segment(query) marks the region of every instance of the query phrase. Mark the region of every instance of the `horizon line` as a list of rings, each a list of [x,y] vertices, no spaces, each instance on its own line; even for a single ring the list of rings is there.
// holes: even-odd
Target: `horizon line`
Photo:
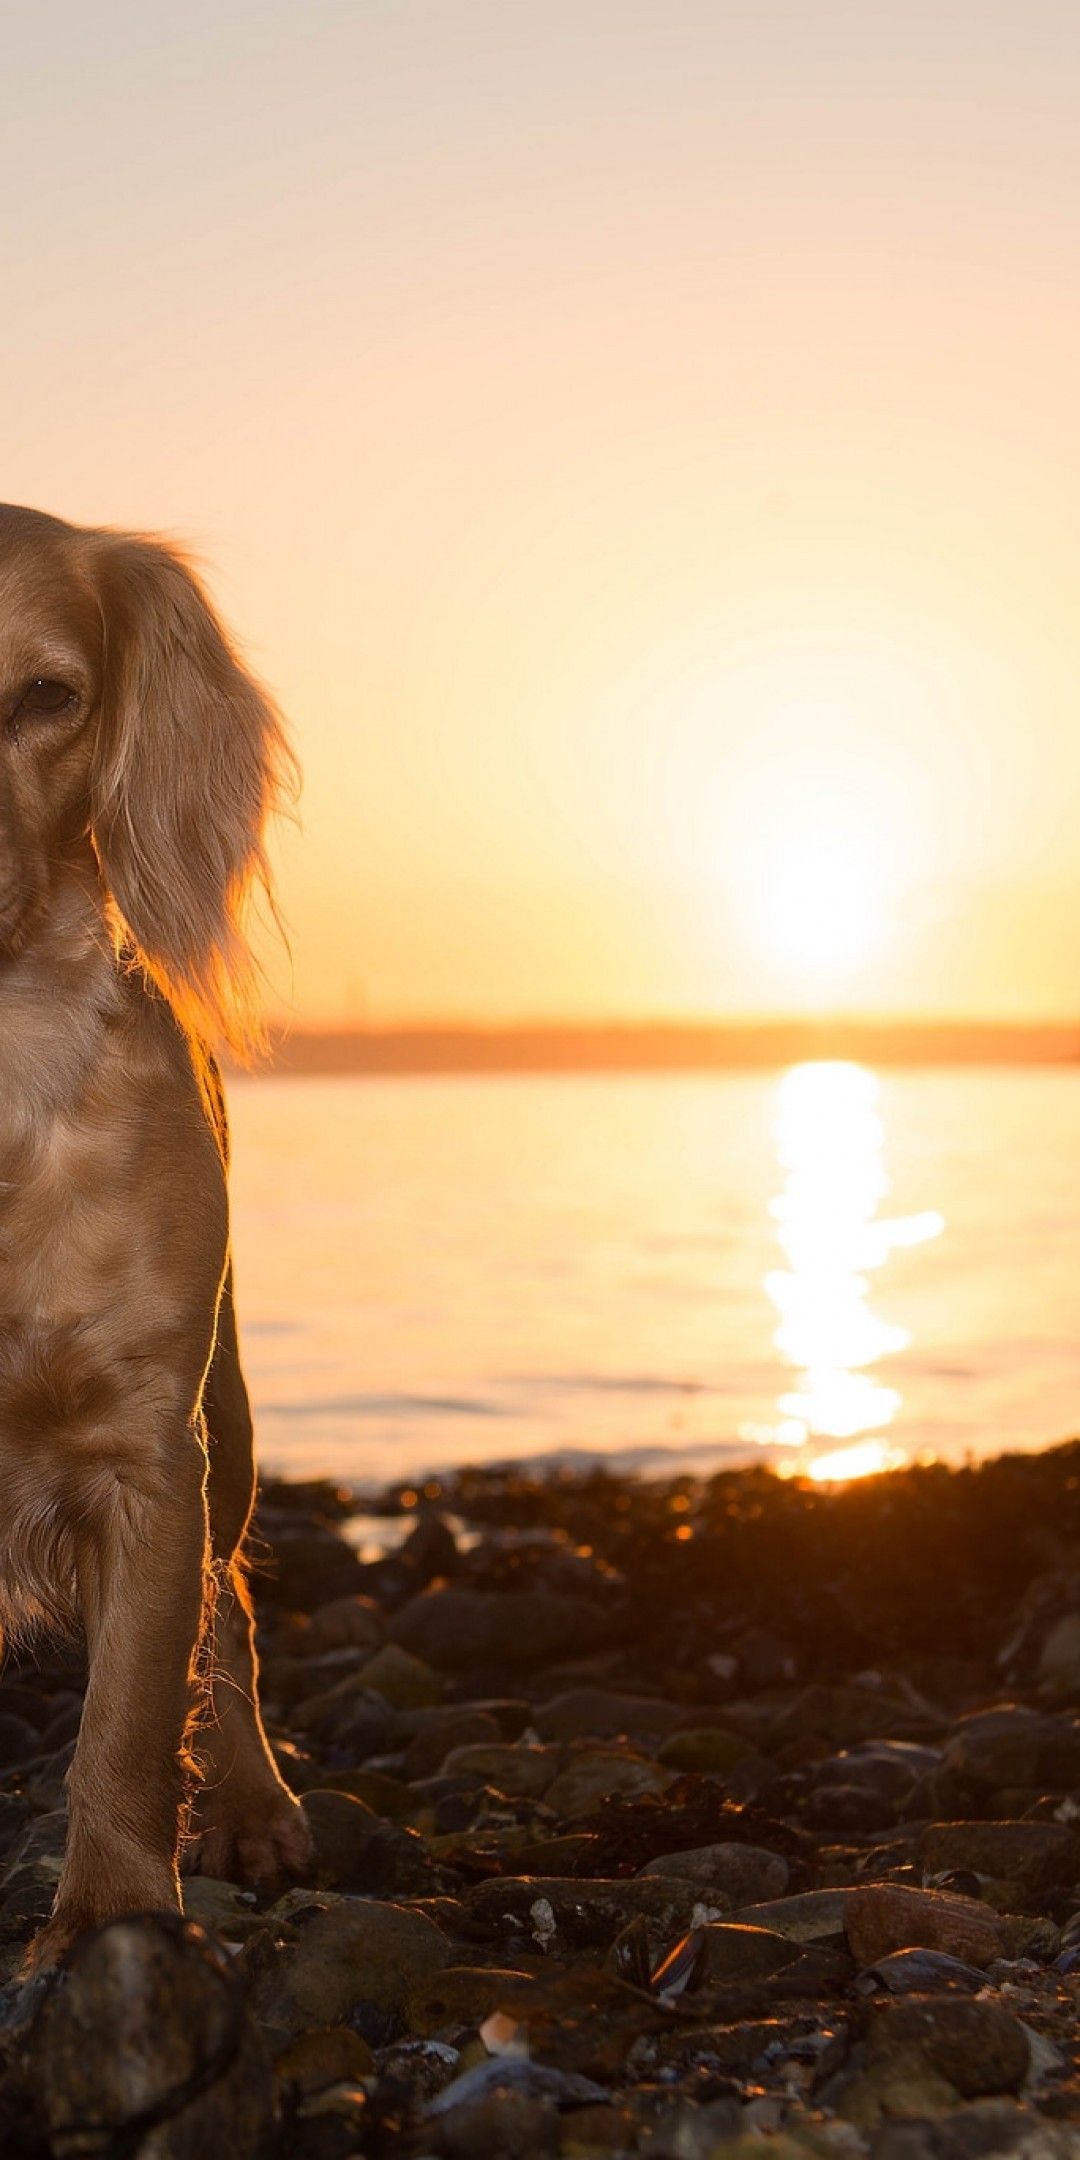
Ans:
[[[811,1057],[861,1060],[882,1065],[1056,1065],[1080,1063],[1080,1020],[950,1019],[917,1016],[894,1018],[843,1015],[722,1018],[547,1020],[422,1020],[330,1026],[270,1023],[268,1070],[282,1073],[341,1074],[670,1072],[774,1068]]]

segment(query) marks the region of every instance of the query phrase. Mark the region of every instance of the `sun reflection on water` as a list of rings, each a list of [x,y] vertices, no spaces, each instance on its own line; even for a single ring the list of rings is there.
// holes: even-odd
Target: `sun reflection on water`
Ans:
[[[869,1277],[897,1247],[916,1246],[941,1234],[945,1220],[936,1210],[892,1219],[877,1212],[889,1191],[877,1078],[868,1069],[852,1063],[819,1061],[794,1066],[779,1084],[775,1132],[785,1188],[770,1205],[785,1265],[766,1274],[764,1287],[780,1317],[773,1341],[794,1374],[794,1384],[778,1397],[779,1422],[757,1437],[805,1452],[811,1459],[791,1464],[820,1479],[848,1478],[887,1468],[897,1455],[884,1435],[901,1407],[900,1391],[882,1381],[874,1368],[909,1344],[909,1333],[871,1310]],[[848,1444],[822,1453],[815,1444],[824,1439]]]

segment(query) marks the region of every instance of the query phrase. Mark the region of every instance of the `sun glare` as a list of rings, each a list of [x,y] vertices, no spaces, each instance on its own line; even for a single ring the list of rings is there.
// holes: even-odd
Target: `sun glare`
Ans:
[[[763,1286],[779,1317],[773,1341],[792,1372],[792,1384],[778,1397],[779,1422],[763,1437],[804,1452],[785,1467],[827,1480],[859,1476],[888,1467],[895,1456],[883,1435],[901,1408],[900,1392],[880,1379],[874,1368],[907,1347],[908,1331],[876,1314],[870,1303],[870,1277],[895,1249],[917,1245],[940,1235],[945,1224],[935,1210],[899,1218],[880,1215],[879,1208],[889,1191],[877,1078],[869,1070],[854,1064],[822,1061],[791,1068],[779,1085],[776,1129],[777,1149],[786,1184],[771,1207],[784,1264],[770,1271]],[[823,1441],[848,1443],[806,1460],[807,1453]]]
[[[810,1463],[806,1474],[816,1482],[844,1482],[877,1474],[899,1465],[904,1458],[881,1439],[871,1439],[820,1456]]]
[[[880,941],[883,929],[881,896],[875,885],[872,869],[853,847],[811,841],[790,852],[773,868],[764,902],[764,929],[779,955],[820,977],[841,975],[866,956]]]

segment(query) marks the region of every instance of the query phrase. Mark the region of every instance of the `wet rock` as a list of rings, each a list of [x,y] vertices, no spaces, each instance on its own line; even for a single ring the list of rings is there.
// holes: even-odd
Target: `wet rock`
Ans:
[[[496,1741],[467,1744],[455,1747],[446,1756],[441,1769],[445,1776],[470,1775],[509,1795],[538,1798],[545,1794],[558,1775],[563,1760],[562,1751],[556,1748],[511,1744]]]
[[[336,1769],[319,1773],[311,1783],[305,1782],[302,1790],[327,1789],[345,1793],[362,1802],[380,1817],[395,1820],[406,1818],[412,1806],[412,1796],[407,1783],[368,1767],[354,1769]]]
[[[883,1992],[894,1994],[954,1992],[975,1993],[986,1987],[987,1979],[985,1971],[939,1951],[908,1949],[890,1953],[862,1972],[856,1984],[859,1993],[868,1994]]]
[[[634,1740],[656,1741],[671,1733],[685,1714],[681,1706],[659,1697],[624,1694],[598,1687],[582,1687],[566,1691],[538,1707],[533,1722],[537,1735],[547,1741],[600,1740],[624,1736]]]
[[[234,1884],[208,1876],[192,1875],[185,1878],[182,1886],[185,1916],[209,1931],[232,1942],[239,1941],[262,1924],[255,1908],[255,1895]]]
[[[23,1762],[37,1752],[41,1744],[37,1729],[26,1720],[0,1705],[0,1771],[6,1771],[10,1766]]]
[[[517,2005],[532,1983],[529,1975],[515,1970],[473,1966],[448,1966],[410,1991],[406,2007],[407,2022],[411,2031],[426,2037],[464,2026],[476,2027],[512,1997]]]
[[[609,1947],[616,1934],[638,1915],[654,1923],[658,1930],[675,1936],[686,1928],[700,1899],[691,1885],[661,1878],[588,1879],[541,1877],[502,1878],[476,1884],[463,1900],[470,1923],[483,1940],[512,1934],[529,1938],[535,1947],[546,1950],[558,1940],[564,1948]]]
[[[437,2155],[443,2160],[509,2160],[547,2160],[561,2151],[560,2116],[554,2101],[509,2089],[503,2084],[474,2099],[459,2101],[448,2115],[425,2126],[424,2153]]]
[[[201,1929],[166,1916],[149,1914],[115,1922],[80,1938],[40,2011],[29,2039],[32,2082],[54,2152],[139,2150],[140,2160],[189,2160],[195,2153],[229,2149],[255,2153],[269,2135],[273,2114],[272,2082],[265,2052],[249,2017],[240,1983]]]
[[[405,2093],[410,2114],[421,2115],[442,2090],[459,2074],[461,2062],[460,2050],[444,2041],[423,2037],[402,2040],[381,2049],[378,2056],[379,2101],[393,2103],[393,2095]]]
[[[971,1965],[985,1967],[1004,1952],[1005,1936],[999,1916],[976,1900],[946,1892],[912,1888],[905,1885],[887,1883],[862,1886],[848,1893],[844,1921],[850,1949],[860,1965],[867,1966],[897,1950],[914,1947],[940,1950]]]
[[[356,1554],[336,1531],[314,1524],[295,1527],[283,1524],[275,1527],[273,1543],[274,1567],[260,1578],[260,1598],[291,1610],[313,1613],[328,1601],[355,1594],[362,1586],[362,1566]]]
[[[903,1799],[917,1781],[940,1767],[944,1756],[939,1748],[904,1740],[889,1739],[865,1742],[842,1749],[814,1767],[816,1785],[861,1783],[884,1799]]]
[[[504,1595],[457,1586],[433,1589],[410,1601],[393,1617],[391,1639],[439,1670],[459,1670],[471,1666],[518,1667],[540,1666],[573,1652],[576,1656],[602,1646],[610,1637],[610,1624],[602,1607],[586,1599],[543,1590],[515,1591]]]
[[[371,2049],[361,2036],[347,2026],[335,2026],[304,2033],[279,2055],[274,2066],[276,2082],[286,2100],[302,2099],[331,2085],[343,2082],[355,2082],[375,2075],[375,2059]]]
[[[589,1815],[600,1802],[615,1794],[626,1796],[662,1793],[673,1781],[674,1773],[655,1763],[609,1751],[583,1751],[574,1757],[545,1790],[546,1805],[561,1819],[575,1820]]]
[[[874,2139],[871,2160],[1006,2160],[1006,2155],[1017,2154],[1017,2160],[1076,2160],[1080,2139],[1068,2123],[1056,2124],[1037,2118],[1030,2109],[1009,2101],[989,2100],[955,2108],[938,2120],[925,2118],[886,2123]]]
[[[18,1681],[0,1680],[0,1709],[6,1714],[15,1716],[31,1726],[35,1732],[40,1733],[45,1729],[53,1713],[53,1699],[43,1691]]]
[[[305,1654],[317,1656],[342,1650],[375,1651],[385,1639],[386,1625],[378,1607],[367,1597],[353,1593],[318,1605],[311,1616],[304,1644]]]
[[[819,1683],[805,1689],[790,1706],[781,1711],[773,1720],[771,1738],[773,1746],[816,1737],[841,1745],[883,1738],[919,1740],[936,1735],[936,1721],[928,1711],[909,1701],[891,1697],[878,1688]]]
[[[827,1784],[811,1793],[804,1805],[802,1819],[805,1827],[834,1834],[866,1832],[880,1830],[895,1819],[896,1801],[882,1797],[861,1784]]]
[[[953,1727],[945,1747],[947,1765],[976,1788],[1016,1787],[1063,1790],[1080,1782],[1080,1722],[1013,1704],[971,1714]]]
[[[768,1929],[732,1923],[713,1923],[700,1929],[700,1950],[693,1981],[694,1989],[723,1985],[729,1981],[767,1977],[793,1964],[800,1955],[800,1947],[789,1938]]]
[[[380,1696],[394,1707],[403,1709],[424,1706],[439,1702],[443,1692],[442,1680],[424,1660],[413,1655],[396,1643],[389,1642],[382,1645],[362,1666],[356,1676],[358,1685]]]
[[[438,1886],[439,1875],[418,1832],[400,1823],[386,1822],[358,1799],[332,1789],[305,1793],[304,1808],[313,1833],[314,1851],[311,1879],[316,1887],[392,1898],[424,1895]]]
[[[783,1855],[750,1844],[720,1843],[686,1851],[664,1853],[650,1860],[639,1872],[643,1875],[678,1876],[694,1884],[702,1896],[721,1894],[734,1906],[744,1906],[784,1897],[791,1869]]]
[[[729,1656],[734,1670],[731,1676],[744,1688],[756,1690],[789,1686],[797,1678],[799,1667],[798,1655],[791,1643],[767,1629],[754,1627],[743,1630],[732,1644]],[[723,1653],[709,1659],[710,1668],[720,1677],[724,1676]]]
[[[731,1917],[738,1922],[772,1929],[796,1942],[809,1943],[829,1942],[843,1938],[849,1892],[841,1889],[820,1889],[785,1898],[760,1902],[735,1909]]]
[[[872,2020],[866,2036],[866,2059],[869,2066],[916,2057],[968,2099],[1017,2090],[1027,2073],[1030,2054],[1029,2038],[1020,2021],[998,2003],[957,1995],[925,2000],[915,1997],[882,2005]]]
[[[1036,1892],[1062,1884],[1074,1883],[1080,1870],[1080,1836],[1073,1826],[1052,1821],[1024,1822],[977,1821],[929,1824],[920,1834],[917,1859],[924,1874],[935,1875],[962,1868],[1017,1885],[1027,1892]]]
[[[562,2121],[559,2150],[565,2160],[603,2160],[604,2154],[626,2154],[636,2149],[637,2144],[635,2119],[631,2109],[611,2103],[573,2108],[573,2112]]]
[[[699,1726],[674,1731],[657,1750],[657,1759],[673,1769],[722,1776],[746,1761],[757,1759],[757,1752],[750,1741],[743,1736],[719,1726]]]
[[[315,2027],[353,2022],[359,2005],[369,2006],[393,2027],[400,2021],[410,1990],[451,1962],[451,1947],[437,1926],[425,1916],[397,1905],[342,1898],[292,1906],[289,1944],[258,1978],[254,1998],[257,2016],[273,2032],[288,2038]]]
[[[829,2107],[864,2133],[871,2133],[890,2118],[932,2118],[956,2107],[960,2098],[956,2088],[917,2055],[904,2054],[893,2060],[884,2060],[846,2074],[825,2092]],[[920,2147],[920,2160],[924,2160],[924,2151]]]
[[[421,1512],[415,1525],[400,1549],[400,1558],[411,1570],[420,1584],[425,1585],[438,1577],[449,1577],[457,1571],[460,1557],[457,1542],[452,1527],[438,1510],[424,1508]]]
[[[345,1745],[364,1756],[383,1752],[392,1742],[396,1729],[394,1709],[386,1700],[369,1688],[354,1668],[331,1687],[299,1702],[293,1711],[291,1721],[300,1732],[317,1735],[321,1741]]]
[[[404,1755],[403,1772],[406,1779],[415,1780],[434,1775],[442,1769],[448,1752],[459,1747],[502,1742],[498,1721],[490,1712],[454,1704],[435,1706],[423,1713],[423,1722],[416,1725]]]
[[[429,2120],[448,2114],[465,2104],[496,2095],[516,2094],[551,2102],[559,2108],[605,2101],[609,2095],[595,2081],[521,2057],[508,2056],[482,2063],[466,2071],[443,2090],[426,2112]]]

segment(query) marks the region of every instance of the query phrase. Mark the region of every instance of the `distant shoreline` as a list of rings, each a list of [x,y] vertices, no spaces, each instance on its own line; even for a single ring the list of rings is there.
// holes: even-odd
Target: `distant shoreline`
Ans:
[[[679,1073],[772,1070],[811,1058],[847,1059],[883,1067],[1080,1065],[1080,1024],[839,1020],[812,1021],[548,1023],[482,1026],[431,1024],[354,1030],[272,1030],[269,1070],[278,1074],[367,1076],[521,1074]]]

